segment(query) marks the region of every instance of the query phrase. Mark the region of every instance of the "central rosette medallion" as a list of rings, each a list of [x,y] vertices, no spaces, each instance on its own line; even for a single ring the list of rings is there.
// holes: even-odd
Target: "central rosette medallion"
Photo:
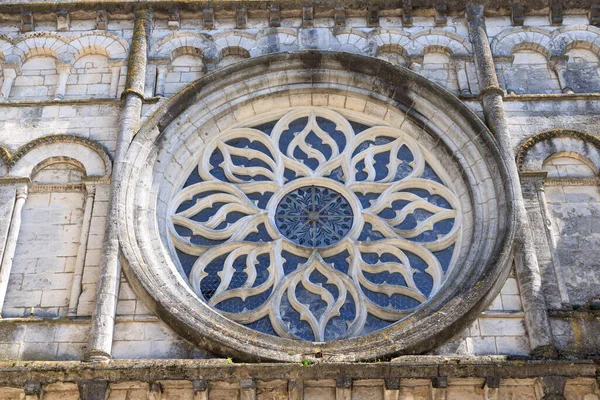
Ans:
[[[181,270],[198,297],[226,317],[255,330],[282,337],[315,341],[325,341],[360,336],[383,328],[402,319],[438,291],[454,262],[461,235],[460,202],[444,177],[442,167],[415,139],[398,128],[362,118],[357,112],[355,118],[324,107],[301,107],[222,131],[203,146],[196,165],[183,187],[171,200],[169,226],[171,241],[177,253]]]
[[[330,188],[317,186],[306,186],[294,190],[284,196],[278,205],[275,214],[276,225],[281,234],[294,243],[301,246],[318,248],[327,247],[339,242],[346,236],[352,227],[353,217],[352,208],[343,195]]]

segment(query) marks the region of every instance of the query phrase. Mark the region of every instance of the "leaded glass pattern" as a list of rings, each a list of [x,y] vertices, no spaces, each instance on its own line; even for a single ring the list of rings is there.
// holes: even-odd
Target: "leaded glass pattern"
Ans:
[[[399,321],[438,292],[455,259],[461,236],[461,218],[459,199],[442,176],[438,163],[415,139],[395,127],[355,122],[334,110],[323,107],[304,107],[289,111],[281,117],[257,126],[232,128],[220,134],[204,146],[197,165],[171,203],[170,236],[182,267],[195,293],[204,301],[230,319],[261,332],[288,338],[316,341],[326,341],[365,335]]]
[[[327,187],[311,186],[305,186],[297,189],[285,195],[278,205],[275,214],[276,226],[282,235],[297,245],[312,248],[319,248],[331,246],[343,239],[351,229],[353,219],[352,210],[348,201],[339,193]]]

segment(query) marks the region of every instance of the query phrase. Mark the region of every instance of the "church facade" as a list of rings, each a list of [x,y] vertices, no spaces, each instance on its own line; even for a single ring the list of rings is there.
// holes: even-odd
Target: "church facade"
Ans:
[[[467,2],[449,0],[389,2],[184,1],[3,0],[0,9],[0,399],[345,399],[489,399],[599,400],[600,391],[600,6],[591,1]]]

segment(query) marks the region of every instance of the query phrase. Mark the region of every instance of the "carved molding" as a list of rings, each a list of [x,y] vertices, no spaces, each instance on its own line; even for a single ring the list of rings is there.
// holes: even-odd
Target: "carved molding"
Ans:
[[[541,142],[551,140],[557,138],[576,138],[591,144],[600,150],[600,138],[597,137],[584,132],[566,129],[556,129],[553,130],[541,132],[529,138],[521,144],[516,156],[516,161],[520,172],[523,172],[525,158],[530,150],[537,144]]]

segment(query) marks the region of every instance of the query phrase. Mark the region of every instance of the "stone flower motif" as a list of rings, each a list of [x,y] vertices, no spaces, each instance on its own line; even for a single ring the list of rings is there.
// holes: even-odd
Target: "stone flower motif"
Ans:
[[[275,121],[268,121],[258,126],[233,128],[221,133],[205,146],[198,165],[182,189],[172,200],[169,232],[183,270],[196,294],[223,315],[250,328],[281,337],[317,341],[333,340],[364,335],[396,322],[433,296],[440,288],[455,256],[455,248],[461,236],[461,217],[457,196],[439,177],[427,152],[411,137],[396,128],[384,125],[368,126],[350,120],[336,111],[322,107],[295,108]]]

